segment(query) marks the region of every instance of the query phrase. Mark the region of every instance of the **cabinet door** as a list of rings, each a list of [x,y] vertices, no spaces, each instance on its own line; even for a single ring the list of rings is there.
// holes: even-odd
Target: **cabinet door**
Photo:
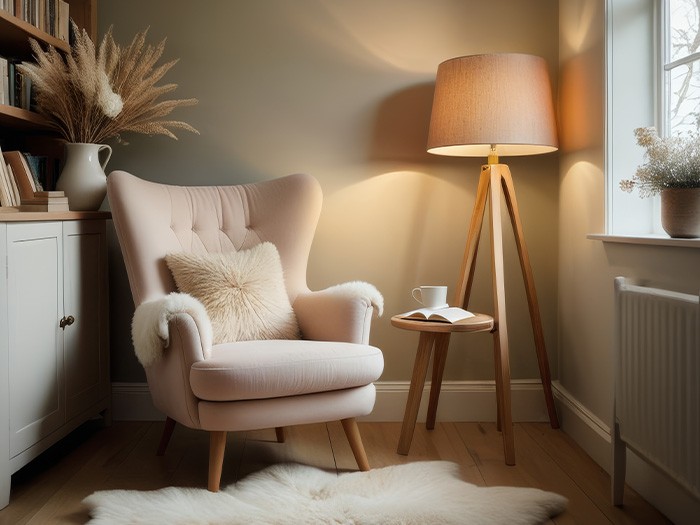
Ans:
[[[64,330],[64,347],[66,390],[66,407],[68,420],[86,411],[109,395],[109,374],[107,330],[107,275],[105,222],[101,221],[66,221],[63,226],[64,260],[64,314],[73,317],[75,322]]]
[[[63,276],[62,227],[60,222],[16,223],[7,225],[7,264],[9,377],[10,457],[16,456],[61,426],[66,418],[63,394],[63,338],[59,322],[63,315]]]

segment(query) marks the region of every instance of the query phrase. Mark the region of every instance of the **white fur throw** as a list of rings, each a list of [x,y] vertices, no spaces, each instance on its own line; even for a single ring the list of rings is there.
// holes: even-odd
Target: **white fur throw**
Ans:
[[[161,358],[162,352],[169,344],[168,322],[177,314],[182,313],[189,314],[194,320],[198,328],[205,359],[210,354],[213,336],[210,320],[202,303],[190,295],[181,293],[172,293],[160,299],[143,303],[136,308],[132,323],[132,338],[136,355],[140,363],[145,367],[149,366]]]
[[[175,253],[167,255],[165,259],[180,292],[187,293],[200,300],[207,312],[212,324],[215,344],[238,341],[266,339],[299,339],[299,330],[297,321],[286,291],[280,257],[275,244],[264,242],[249,249],[236,252],[197,254],[191,253]]]
[[[336,285],[327,288],[322,292],[334,295],[346,297],[361,297],[365,299],[375,308],[378,318],[383,314],[384,300],[382,295],[375,286],[369,283],[360,281],[353,281]]]

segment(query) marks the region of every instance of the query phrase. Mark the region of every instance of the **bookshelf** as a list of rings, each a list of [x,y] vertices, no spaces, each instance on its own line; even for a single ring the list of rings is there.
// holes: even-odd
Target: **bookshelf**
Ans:
[[[6,104],[0,104],[0,149],[5,152],[15,150],[46,157],[56,167],[63,155],[63,140],[47,120],[38,113]],[[0,10],[0,56],[10,60],[28,61],[33,58],[29,39],[33,38],[43,47],[51,46],[65,54],[70,52],[69,43],[48,33],[6,10]],[[80,29],[85,29],[94,41],[96,40],[96,18],[97,0],[68,0],[70,17]],[[13,209],[0,207],[0,220],[6,220]],[[20,213],[22,219],[30,219],[25,213]],[[25,0],[29,1],[47,1],[45,0]],[[21,3],[17,0],[15,7]]]
[[[33,38],[43,45],[50,45],[65,53],[69,52],[69,43],[52,36],[27,22],[0,9],[0,57],[28,60],[32,57],[29,38]],[[50,126],[44,118],[33,112],[5,105],[0,104],[0,146],[4,146],[3,142],[12,137],[13,147],[24,146],[22,139],[38,134],[43,135],[52,134]],[[97,0],[68,0],[70,7],[70,15],[79,27],[87,30],[93,40],[96,40],[96,18]],[[20,146],[15,146],[16,142],[20,142]]]

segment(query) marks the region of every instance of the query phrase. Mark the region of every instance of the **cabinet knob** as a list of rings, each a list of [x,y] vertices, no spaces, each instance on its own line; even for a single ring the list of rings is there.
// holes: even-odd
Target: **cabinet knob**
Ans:
[[[66,326],[70,326],[71,325],[75,322],[75,318],[71,315],[70,315],[66,317],[64,316],[60,321],[59,326],[64,330]]]

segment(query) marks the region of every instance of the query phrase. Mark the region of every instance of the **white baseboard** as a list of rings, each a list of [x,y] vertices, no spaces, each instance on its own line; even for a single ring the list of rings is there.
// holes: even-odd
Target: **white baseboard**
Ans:
[[[155,408],[152,402],[149,389],[147,383],[136,383],[112,382],[112,419],[116,421],[157,421],[164,420],[165,416]]]
[[[677,525],[697,523],[697,517],[700,513],[700,501],[693,496],[665,474],[628,449],[627,454],[627,469],[626,482],[630,486],[658,509]],[[571,437],[604,469],[609,473],[611,468],[611,428],[591,412],[558,382],[554,381],[552,386],[562,430]]]
[[[496,417],[495,381],[443,381],[438,406],[437,421],[495,421]],[[541,384],[539,380],[515,380],[511,382],[512,390],[512,413],[514,421],[547,421],[548,417]],[[406,381],[385,381],[376,383],[377,397],[373,412],[361,420],[379,422],[402,421],[410,383]],[[426,417],[430,385],[429,381],[424,388],[417,420],[424,423]]]
[[[438,421],[495,421],[496,411],[495,385],[493,381],[443,381],[437,413]],[[164,419],[163,415],[153,406],[147,384],[143,383],[112,383],[113,420],[147,421]],[[374,411],[360,420],[365,421],[385,422],[390,421],[402,421],[410,383],[406,381],[385,381],[376,383],[377,395]],[[548,421],[541,384],[539,380],[513,380],[512,385],[512,412],[514,421]],[[418,416],[418,421],[425,422],[430,384],[426,383]]]

